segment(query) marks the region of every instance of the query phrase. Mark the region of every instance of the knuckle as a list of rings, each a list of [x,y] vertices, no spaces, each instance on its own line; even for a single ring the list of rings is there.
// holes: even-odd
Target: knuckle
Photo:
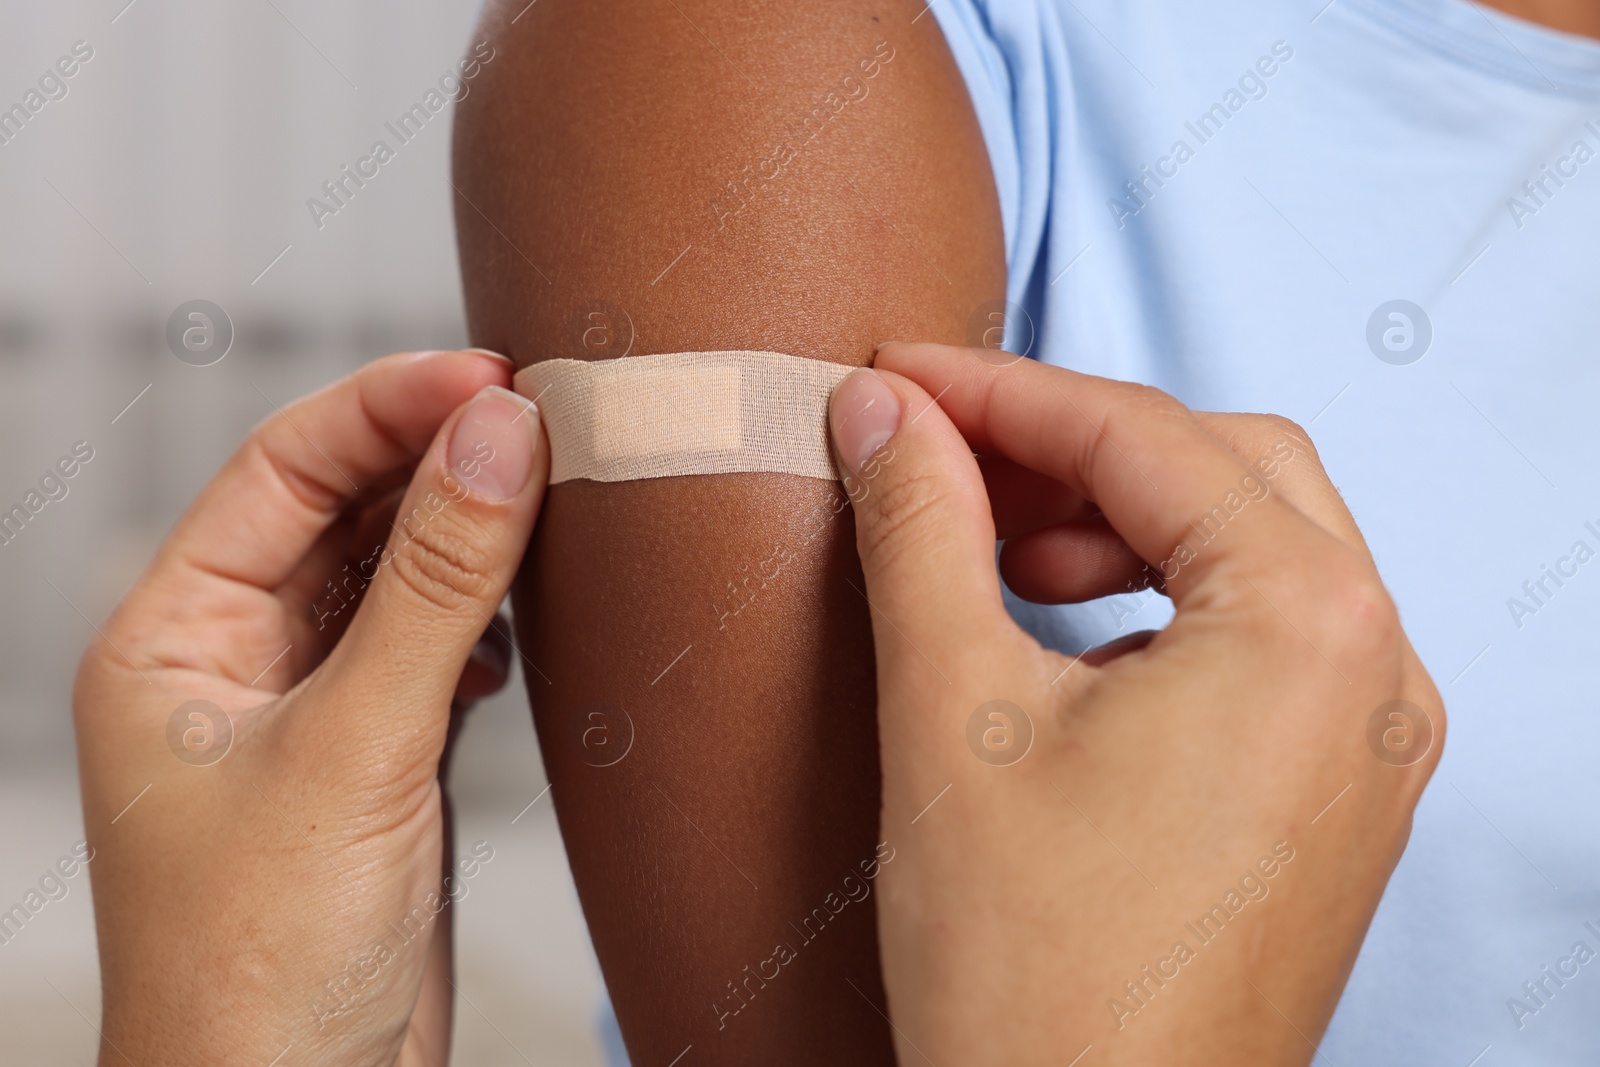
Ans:
[[[1139,383],[1122,383],[1123,387],[1119,396],[1108,404],[1100,417],[1099,434],[1091,446],[1097,453],[1103,441],[1124,442],[1134,441],[1149,433],[1152,423],[1157,421],[1184,422],[1193,418],[1189,409],[1175,398],[1160,389]]]
[[[1294,420],[1275,413],[1244,413],[1224,415],[1220,424],[1224,443],[1232,450],[1254,464],[1273,458],[1286,463],[1291,458],[1303,457],[1319,472],[1322,468],[1320,456],[1307,430]],[[1286,446],[1289,454],[1283,454]]]
[[[493,563],[487,551],[474,540],[467,522],[454,516],[433,514],[424,522],[413,524],[415,513],[397,524],[396,529],[403,542],[393,554],[392,569],[397,581],[413,595],[443,611],[459,610],[463,600],[478,602],[492,594]]]
[[[1112,407],[1111,411],[1124,410],[1149,415],[1159,415],[1172,416],[1189,414],[1189,409],[1170,394],[1156,387],[1141,383],[1125,383],[1123,395]]]
[[[95,636],[80,659],[74,677],[72,692],[72,702],[75,722],[81,725],[95,718],[97,709],[105,702],[104,695],[123,683],[125,669],[121,660],[114,658],[110,644],[111,638]]]
[[[869,521],[858,523],[858,546],[861,556],[879,568],[891,565],[893,560],[914,551],[932,535],[937,525],[931,517],[948,505],[948,495],[939,478],[929,473],[906,472],[891,481],[886,479],[874,485],[869,483],[869,496],[860,504]]]
[[[1260,415],[1262,435],[1255,451],[1266,451],[1281,443],[1287,443],[1296,456],[1303,456],[1320,472],[1323,468],[1320,455],[1308,431],[1294,420],[1276,414]]]
[[[1434,743],[1423,761],[1425,774],[1431,775],[1441,759],[1449,730],[1448,722],[1449,714],[1442,700],[1435,692],[1434,699],[1423,706],[1431,717],[1434,734]]]
[[[1325,610],[1320,614],[1322,635],[1345,655],[1358,662],[1380,662],[1391,657],[1398,666],[1404,645],[1404,637],[1397,610],[1390,596],[1375,572],[1352,559],[1331,563],[1322,569],[1320,585]]]
[[[1286,440],[1298,451],[1315,452],[1308,433],[1302,426],[1290,418],[1273,413],[1252,416],[1254,445],[1259,449],[1268,447],[1277,442]]]

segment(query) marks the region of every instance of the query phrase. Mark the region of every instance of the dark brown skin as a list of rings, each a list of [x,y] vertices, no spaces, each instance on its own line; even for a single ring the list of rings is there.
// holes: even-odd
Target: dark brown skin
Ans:
[[[1485,0],[1487,5],[1523,19],[1569,33],[1600,38],[1600,4],[1592,0]]]
[[[837,484],[783,475],[731,475],[553,486],[515,592],[516,623],[547,772],[586,918],[634,1063],[664,1067],[693,1045],[685,1064],[892,1064],[877,956],[873,895],[846,905],[809,941],[798,927],[878,854],[879,780],[871,635],[849,509]],[[966,344],[973,315],[1005,293],[1001,223],[987,155],[963,85],[934,19],[919,0],[732,3],[727,0],[542,0],[492,4],[477,35],[496,49],[457,111],[454,177],[463,276],[473,342],[527,363],[548,357],[614,358],[633,333],[629,355],[722,349],[768,349],[859,366],[877,342],[908,337]],[[796,953],[769,982],[754,976],[782,943]],[[745,607],[734,615],[729,584],[743,582]]]

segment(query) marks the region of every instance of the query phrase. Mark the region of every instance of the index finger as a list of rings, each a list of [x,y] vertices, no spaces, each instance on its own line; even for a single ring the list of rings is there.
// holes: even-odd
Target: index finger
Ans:
[[[152,564],[152,576],[179,570],[195,570],[270,591],[287,581],[321,534],[356,500],[385,477],[418,461],[447,416],[486,385],[511,385],[511,361],[488,352],[470,350],[395,354],[379,359],[320,391],[284,407],[263,396],[276,409],[246,439],[182,517]]]
[[[1264,455],[1280,441],[1289,440],[1296,455],[1295,463],[1276,486],[1288,502],[1366,559],[1371,560],[1371,551],[1338,489],[1333,485],[1309,437],[1302,428],[1282,417],[1228,412],[1224,413],[1196,411],[1195,416],[1209,431],[1243,459]]]
[[[1252,469],[1214,436],[1181,403],[1149,387],[1087,375],[1022,359],[1003,367],[987,362],[969,348],[929,344],[892,343],[881,346],[875,366],[909,377],[940,398],[938,402],[977,453],[999,455],[1058,480],[1093,501],[1138,555],[1160,571],[1176,604],[1198,581],[1224,564],[1256,574],[1267,559],[1279,556],[1288,538],[1302,539],[1314,525],[1270,492],[1264,480],[1295,455],[1291,444]]]

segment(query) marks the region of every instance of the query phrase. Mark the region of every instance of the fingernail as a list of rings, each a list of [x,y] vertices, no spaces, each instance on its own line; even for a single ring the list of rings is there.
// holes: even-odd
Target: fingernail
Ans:
[[[853,475],[897,432],[901,419],[900,401],[882,378],[872,370],[863,368],[852,372],[835,388],[830,404],[830,421],[836,448]]]
[[[539,430],[539,412],[534,404],[499,386],[490,386],[480,391],[463,412],[452,434],[447,451],[447,462],[451,473],[481,497],[491,500],[506,500],[518,494],[529,479]]]
[[[483,348],[473,347],[464,350],[477,353],[503,361],[514,368],[514,362],[510,357],[498,352]]]

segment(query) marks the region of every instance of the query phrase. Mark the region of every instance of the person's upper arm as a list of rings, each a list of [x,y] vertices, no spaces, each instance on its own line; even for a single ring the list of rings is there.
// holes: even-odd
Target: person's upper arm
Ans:
[[[635,1062],[667,1064],[692,1044],[693,1063],[892,1063],[875,943],[869,863],[911,827],[877,827],[878,777],[871,641],[848,508],[837,485],[788,475],[740,474],[613,483],[569,482],[551,488],[516,594],[517,618],[552,792],[599,957]],[[898,338],[965,343],[975,311],[1005,295],[1002,238],[989,162],[960,77],[922,0],[734,4],[727,0],[492,3],[478,34],[493,46],[457,109],[455,207],[472,342],[528,362],[630,355],[721,349],[768,350],[850,364],[868,363],[874,343]],[[627,730],[633,747],[609,767]]]

